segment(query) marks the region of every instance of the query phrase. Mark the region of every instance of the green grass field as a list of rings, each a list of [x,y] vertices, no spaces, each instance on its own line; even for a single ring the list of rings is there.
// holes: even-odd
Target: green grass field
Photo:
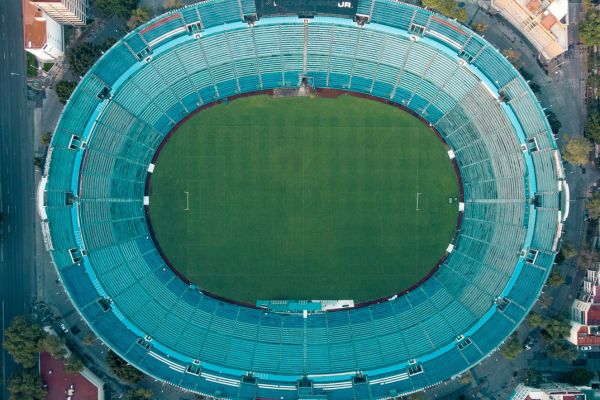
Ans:
[[[443,254],[453,234],[457,222],[458,204],[449,204],[449,197],[457,197],[459,190],[456,176],[443,145],[427,126],[411,115],[391,106],[350,96],[342,96],[336,99],[256,96],[237,100],[202,111],[183,124],[160,153],[151,182],[150,211],[152,225],[161,248],[178,271],[205,290],[230,298],[251,303],[258,299],[351,299],[363,301],[393,294],[416,283],[432,269]],[[415,210],[419,192],[419,211]]]

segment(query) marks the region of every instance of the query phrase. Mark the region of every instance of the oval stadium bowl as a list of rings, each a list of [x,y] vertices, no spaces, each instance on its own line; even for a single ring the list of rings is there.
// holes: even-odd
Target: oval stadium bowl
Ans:
[[[459,375],[495,351],[523,320],[535,302],[552,267],[565,217],[561,207],[567,195],[560,155],[541,106],[523,78],[495,48],[465,26],[424,9],[391,0],[360,0],[349,2],[351,11],[318,13],[306,19],[269,8],[258,14],[254,0],[209,0],[163,14],[123,37],[85,75],[69,100],[52,139],[39,198],[45,241],[71,300],[93,331],[115,352],[148,375],[178,387],[209,396],[234,399],[274,398],[383,399],[417,391]],[[147,224],[148,197],[147,178],[160,145],[177,124],[199,108],[238,96],[300,86],[304,81],[316,89],[334,89],[366,95],[405,107],[432,125],[448,145],[458,167],[464,193],[459,205],[461,226],[439,269],[414,290],[359,307],[311,313],[276,313],[219,299],[182,280],[162,259]]]

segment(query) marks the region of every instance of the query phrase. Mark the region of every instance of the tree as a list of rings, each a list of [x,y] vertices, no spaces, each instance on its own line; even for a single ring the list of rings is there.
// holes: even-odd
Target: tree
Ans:
[[[577,256],[577,260],[576,265],[579,270],[585,271],[591,268],[593,263],[597,262],[598,259],[596,251],[593,250],[588,243],[584,241],[581,244]],[[590,207],[589,198],[588,200],[587,206]],[[587,212],[590,212],[589,208]]]
[[[570,138],[566,143],[563,148],[563,158],[570,163],[577,165],[582,166],[588,163],[589,159],[589,154],[590,148],[589,143],[586,139],[582,138]]]
[[[558,270],[553,270],[548,278],[547,283],[549,285],[556,288],[560,287],[565,281],[563,276],[562,276]]]
[[[96,340],[95,336],[92,334],[87,334],[83,339],[82,341],[85,345],[89,346],[94,344]]]
[[[594,377],[594,373],[584,368],[577,368],[563,374],[563,379],[568,383],[575,386],[585,386],[589,384],[590,380]]]
[[[591,219],[599,219],[600,217],[600,193],[594,193],[591,198],[588,199],[586,205],[587,208]]]
[[[100,45],[99,48],[101,52],[105,52],[113,46],[117,41],[117,39],[116,38],[111,36],[111,37],[106,38]]]
[[[530,387],[532,387],[536,388],[540,387],[541,381],[541,374],[539,370],[533,369],[528,369],[525,376],[524,380],[524,384]]]
[[[78,75],[84,75],[100,56],[101,54],[101,49],[93,44],[86,42],[69,48],[66,55],[67,61],[72,71]]]
[[[596,73],[591,73],[587,78],[587,84],[592,87],[598,87],[600,84],[600,75],[599,75]]]
[[[183,4],[178,0],[165,0],[162,7],[164,11],[168,11],[174,9],[183,7]]]
[[[34,166],[40,170],[42,170],[44,163],[44,158],[42,157],[34,157],[33,162]]]
[[[53,334],[47,334],[38,341],[38,350],[41,352],[45,351],[51,354],[52,358],[59,359],[65,357],[66,353],[64,339],[61,338]]]
[[[546,324],[545,328],[542,332],[544,336],[551,340],[557,341],[566,338],[570,333],[571,327],[568,321],[561,319],[549,319]]]
[[[453,0],[422,0],[423,6],[434,9],[447,16],[458,20],[464,22],[467,18],[466,9],[462,8]]]
[[[481,23],[474,23],[472,26],[473,30],[478,33],[480,34],[484,33],[487,29],[489,27],[485,24]]]
[[[150,9],[146,7],[141,7],[134,9],[127,23],[128,29],[132,30],[146,22],[150,19]]]
[[[460,375],[460,376],[458,380],[461,384],[466,385],[470,384],[472,381],[472,375],[470,371],[468,371]]]
[[[521,71],[523,63],[522,64],[521,57],[521,53],[518,51],[511,48],[507,49],[505,49],[501,50],[501,54],[510,62],[516,67],[518,68],[521,75],[524,75],[522,71]],[[525,76],[523,77],[527,80],[528,80]]]
[[[591,46],[600,45],[600,11],[592,10],[586,14],[585,18],[579,25],[579,30],[581,41],[586,45]]]
[[[123,18],[129,18],[130,15],[133,9],[135,9],[138,3],[138,0],[93,0],[93,4],[96,9],[105,17],[115,14]]]
[[[565,259],[568,259],[577,255],[577,251],[575,247],[571,242],[565,241],[564,241],[561,246],[561,253]]]
[[[557,359],[561,359],[567,361],[571,361],[575,359],[577,355],[577,353],[573,346],[562,341],[552,341],[547,347],[547,354],[551,357]]]
[[[135,389],[128,389],[124,394],[123,399],[126,400],[140,400],[153,399],[154,394],[152,390],[150,389],[141,388],[137,388]]]
[[[552,132],[556,135],[558,134],[560,129],[562,126],[561,122],[558,119],[556,115],[553,111],[546,111],[546,116]]]
[[[65,370],[68,373],[75,374],[80,372],[84,369],[84,365],[80,358],[74,354],[72,352],[69,357],[64,360]]]
[[[125,381],[125,382],[134,384],[142,380],[144,376],[143,373],[127,363],[115,353],[111,351],[109,351],[106,358],[107,364],[115,376],[121,380]]]
[[[584,135],[590,140],[595,143],[600,143],[600,113],[594,111],[589,113],[587,118],[586,123],[584,130]]]
[[[543,309],[545,309],[549,308],[552,303],[552,299],[548,294],[544,293],[538,298],[538,302],[539,306]]]
[[[533,311],[529,314],[528,318],[528,322],[531,328],[535,329],[536,328],[543,328],[545,325],[545,321],[543,317],[538,313],[534,311]]]
[[[78,84],[75,82],[61,80],[57,82],[55,90],[58,98],[62,104],[66,104],[67,100],[68,100]],[[50,136],[51,139],[51,133]]]
[[[47,132],[41,135],[40,141],[42,145],[47,146],[51,143],[52,133],[53,132]]]
[[[509,360],[516,358],[521,352],[522,348],[518,335],[514,332],[506,341],[500,349],[502,355]]]
[[[25,399],[30,400],[46,400],[47,390],[43,387],[43,383],[39,375],[29,369],[19,374],[14,376],[9,383],[8,390],[10,394],[10,400],[21,400]]]
[[[16,362],[20,364],[25,368],[32,368],[36,365],[39,346],[38,344],[45,335],[44,331],[40,327],[25,316],[17,316],[12,321],[10,325],[4,332],[4,341],[3,346]]]

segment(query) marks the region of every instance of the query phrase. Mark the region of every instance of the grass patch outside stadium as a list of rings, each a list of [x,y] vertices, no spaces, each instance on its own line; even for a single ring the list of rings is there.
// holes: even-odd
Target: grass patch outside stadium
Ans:
[[[394,294],[415,284],[435,267],[452,238],[458,218],[458,205],[448,200],[459,195],[457,178],[444,146],[427,125],[408,113],[394,107],[366,99],[345,95],[335,99],[299,97],[275,98],[264,95],[239,99],[203,110],[183,123],[165,145],[157,160],[150,187],[150,220],[159,246],[172,265],[189,280],[211,293],[252,304],[258,299],[350,299],[361,302]]]

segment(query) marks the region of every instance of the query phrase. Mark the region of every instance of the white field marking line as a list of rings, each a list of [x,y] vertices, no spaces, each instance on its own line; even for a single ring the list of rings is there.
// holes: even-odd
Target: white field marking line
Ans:
[[[185,191],[184,192],[186,195],[186,209],[185,207],[184,211],[188,211],[190,210],[189,207],[189,192]]]
[[[421,194],[422,193],[417,192],[416,195],[416,211],[420,211],[419,206],[419,198]]]

